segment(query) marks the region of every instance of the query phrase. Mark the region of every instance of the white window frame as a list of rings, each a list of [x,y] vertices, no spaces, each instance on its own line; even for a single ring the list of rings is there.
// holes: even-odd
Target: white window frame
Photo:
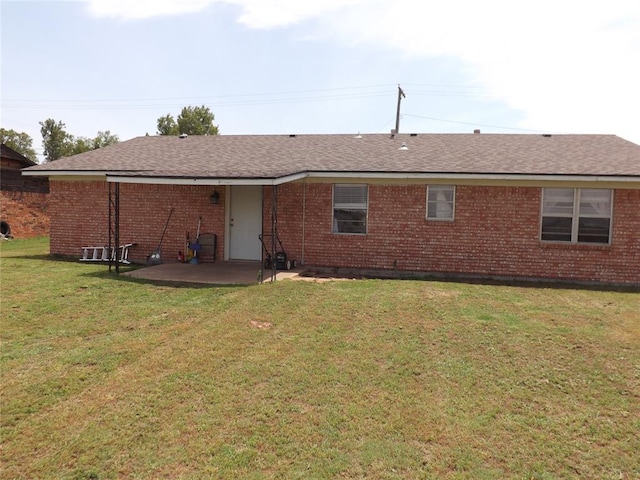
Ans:
[[[540,230],[540,241],[547,243],[579,244],[588,245],[610,245],[612,240],[613,220],[613,211],[614,193],[613,189],[591,189],[569,188],[542,188]],[[606,242],[592,242],[579,240],[580,232],[580,219],[591,218],[608,219],[609,223],[608,228],[608,237]],[[547,240],[543,239],[543,223],[545,217],[571,218],[571,237],[569,241],[563,240]],[[563,212],[545,212],[545,196],[555,190],[571,190],[573,194],[572,199],[572,204],[569,211]],[[589,213],[581,212],[581,200],[584,194],[585,198],[588,191],[608,192],[608,208],[606,212],[594,212]]]
[[[368,230],[368,207],[369,189],[367,184],[334,184],[332,194],[332,233],[340,235],[366,235]],[[341,220],[336,219],[336,210],[364,211],[364,231],[358,232],[340,231],[339,227],[339,223]],[[364,202],[336,202],[336,190],[342,188],[360,188],[364,190]]]
[[[455,218],[456,188],[455,185],[443,185],[435,184],[433,185],[427,185],[426,198],[426,219],[430,221],[447,221],[452,222]],[[452,192],[452,199],[450,203],[448,200],[442,200],[438,199],[430,201],[429,196],[430,191]],[[442,211],[442,207],[438,204],[443,204],[450,208],[450,216],[446,216],[442,217],[438,216],[438,210]],[[429,216],[429,204],[436,204],[436,216]]]

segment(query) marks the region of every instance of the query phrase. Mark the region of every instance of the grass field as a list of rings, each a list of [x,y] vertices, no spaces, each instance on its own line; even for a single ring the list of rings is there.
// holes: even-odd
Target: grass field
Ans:
[[[57,260],[47,256],[47,239],[4,242],[1,246],[1,479],[229,478],[520,479],[586,478],[591,479],[638,479],[640,468],[640,294],[632,292],[415,281],[362,280],[318,283],[288,281],[245,287],[178,288],[154,285],[109,274],[105,266]]]

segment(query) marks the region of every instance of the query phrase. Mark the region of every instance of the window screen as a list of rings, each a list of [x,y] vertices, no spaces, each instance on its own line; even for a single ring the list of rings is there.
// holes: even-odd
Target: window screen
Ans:
[[[427,219],[444,220],[454,220],[454,215],[455,191],[455,187],[451,185],[429,185],[427,188]]]
[[[350,185],[334,184],[333,201],[333,233],[366,234],[367,226],[368,185]]]
[[[612,189],[578,189],[556,188],[543,188],[543,197],[541,231],[541,239],[545,241],[553,241],[577,243],[597,243],[606,244],[610,243],[610,238],[612,207]]]

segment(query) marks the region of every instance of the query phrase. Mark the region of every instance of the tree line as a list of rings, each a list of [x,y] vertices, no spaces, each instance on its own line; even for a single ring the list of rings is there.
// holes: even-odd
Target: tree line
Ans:
[[[73,135],[67,132],[65,123],[50,118],[39,123],[42,142],[44,161],[49,162],[61,158],[93,150],[115,144],[120,141],[118,135],[112,134],[110,130],[98,131],[96,136],[92,138]],[[185,106],[176,118],[168,114],[157,119],[156,126],[158,135],[215,135],[219,133],[218,126],[213,124],[215,117],[207,106]],[[33,139],[26,133],[10,129],[0,128],[0,141],[31,160],[37,162],[37,155],[33,145]]]

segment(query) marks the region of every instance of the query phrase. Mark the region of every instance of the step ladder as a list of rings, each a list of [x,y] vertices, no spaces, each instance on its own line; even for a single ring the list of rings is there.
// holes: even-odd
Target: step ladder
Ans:
[[[135,246],[135,243],[130,243],[119,246],[118,248],[114,247],[109,248],[108,246],[89,246],[81,247],[82,253],[82,257],[79,261],[90,262],[110,262],[108,261],[118,262],[124,264],[129,264],[131,263],[128,258],[129,252],[129,248]],[[111,255],[109,255],[109,250],[111,250]]]

